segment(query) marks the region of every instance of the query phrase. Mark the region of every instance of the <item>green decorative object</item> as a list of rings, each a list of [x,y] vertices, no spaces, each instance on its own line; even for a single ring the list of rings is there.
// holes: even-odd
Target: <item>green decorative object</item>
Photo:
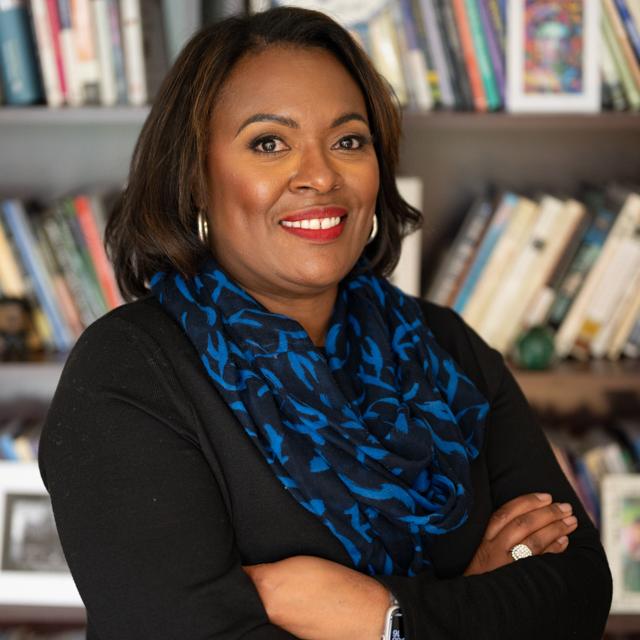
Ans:
[[[549,368],[553,363],[555,354],[554,349],[554,335],[552,330],[546,326],[539,325],[530,328],[519,336],[514,347],[514,359],[517,366],[523,369],[534,370],[544,370]]]

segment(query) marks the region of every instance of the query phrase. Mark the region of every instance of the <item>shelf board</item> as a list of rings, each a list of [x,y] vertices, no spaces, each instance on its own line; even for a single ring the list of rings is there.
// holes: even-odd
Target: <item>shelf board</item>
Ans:
[[[514,114],[505,112],[483,113],[468,111],[424,111],[404,110],[403,115],[404,124],[409,128],[416,126],[442,129],[505,130],[555,129],[564,131],[569,130],[619,130],[640,129],[640,113],[622,112],[602,112],[585,114],[575,113],[560,114],[552,113]],[[149,113],[150,106],[125,106],[103,107],[99,106],[50,108],[45,106],[30,107],[0,107],[0,125],[51,124],[69,125],[98,124],[112,125],[127,124],[142,124]]]
[[[0,126],[7,125],[67,125],[71,126],[82,125],[142,125],[149,112],[149,107],[118,106],[114,107],[86,107],[72,108],[68,107],[52,108],[42,106],[18,108],[4,107],[0,108]]]
[[[25,397],[42,400],[49,400],[54,394],[64,364],[63,360],[52,362],[32,362],[0,363],[0,401],[14,400]]]
[[[530,403],[540,410],[550,409],[564,413],[570,413],[584,409],[596,414],[605,414],[611,409],[611,401],[617,397],[621,399],[633,399],[640,404],[640,361],[628,359],[615,362],[597,360],[586,362],[564,361],[554,368],[546,371],[528,371],[513,369],[513,373]]]

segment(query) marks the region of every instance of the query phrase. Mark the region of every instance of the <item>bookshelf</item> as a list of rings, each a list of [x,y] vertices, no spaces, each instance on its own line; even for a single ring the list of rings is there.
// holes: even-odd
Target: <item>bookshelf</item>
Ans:
[[[423,182],[425,224],[422,277],[424,289],[473,198],[489,183],[523,192],[556,190],[561,194],[574,194],[582,181],[601,183],[637,180],[640,175],[640,113],[557,114],[521,115],[447,111],[424,113],[409,110],[404,113],[404,132],[401,148],[400,174],[420,177]],[[131,153],[149,107],[123,107],[44,108],[0,108],[0,194],[20,197],[55,198],[74,190],[118,186],[125,180]],[[629,395],[640,400],[640,362],[575,364],[567,362],[548,372],[514,372],[530,401],[539,409],[568,413],[586,408],[594,414],[607,414],[612,396]],[[46,399],[52,395],[64,363],[0,364],[0,400],[18,396]],[[84,610],[22,607],[0,607],[0,625],[25,622],[82,623]],[[607,627],[607,634],[640,633],[640,615],[611,615]]]

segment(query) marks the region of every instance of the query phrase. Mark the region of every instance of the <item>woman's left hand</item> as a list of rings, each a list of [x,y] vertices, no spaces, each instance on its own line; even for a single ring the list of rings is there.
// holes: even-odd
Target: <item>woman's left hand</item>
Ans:
[[[294,556],[281,561],[242,567],[254,583],[271,622],[285,629],[298,638],[309,640],[378,640],[384,628],[384,615],[390,603],[390,592],[377,580],[335,562],[312,556]]]

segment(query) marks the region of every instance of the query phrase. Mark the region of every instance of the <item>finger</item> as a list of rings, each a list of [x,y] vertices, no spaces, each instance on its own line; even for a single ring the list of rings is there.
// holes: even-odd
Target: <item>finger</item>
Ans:
[[[573,515],[560,520],[556,521],[520,540],[519,542],[527,545],[531,550],[534,555],[541,555],[545,549],[562,537],[567,536],[577,528],[577,519]],[[518,544],[518,541],[514,541],[513,545]],[[507,548],[511,549],[512,545]]]
[[[571,516],[572,512],[572,506],[568,503],[552,503],[552,504],[517,515],[503,526],[502,530],[497,534],[494,540],[507,548],[524,541],[528,536],[554,522],[559,521],[566,517]]]
[[[552,498],[550,494],[546,493],[532,493],[519,496],[507,502],[494,512],[490,518],[485,532],[484,539],[489,541],[494,539],[513,519],[550,503]]]
[[[565,535],[559,538],[551,543],[547,548],[542,551],[542,554],[547,553],[561,553],[565,551],[568,547],[569,543],[569,536]]]

